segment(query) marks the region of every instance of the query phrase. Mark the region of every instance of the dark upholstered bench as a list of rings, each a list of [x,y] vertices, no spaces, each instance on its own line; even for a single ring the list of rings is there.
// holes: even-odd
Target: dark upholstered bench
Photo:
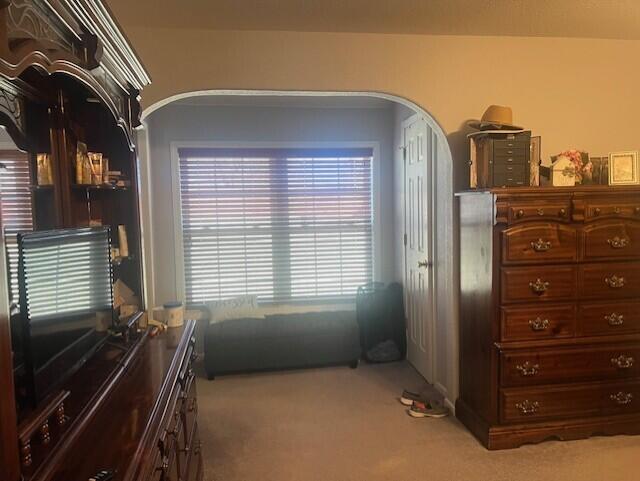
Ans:
[[[353,367],[357,367],[360,354],[359,335],[355,312],[351,311],[340,311],[336,312],[314,312],[299,314],[283,314],[267,316],[263,319],[234,319],[209,324],[206,329],[204,348],[205,354],[205,367],[209,380],[220,374],[282,369],[289,369],[327,365],[347,364]]]

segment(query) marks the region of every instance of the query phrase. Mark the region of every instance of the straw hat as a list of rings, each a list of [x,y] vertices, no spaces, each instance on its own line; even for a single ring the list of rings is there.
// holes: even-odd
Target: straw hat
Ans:
[[[467,123],[469,126],[480,130],[494,129],[522,130],[522,127],[513,125],[512,111],[510,107],[495,105],[490,105],[485,111],[480,120],[473,120]]]

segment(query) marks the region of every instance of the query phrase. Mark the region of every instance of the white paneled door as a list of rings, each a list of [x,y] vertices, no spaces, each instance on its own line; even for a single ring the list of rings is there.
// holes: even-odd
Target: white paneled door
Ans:
[[[433,382],[434,365],[434,313],[433,284],[434,274],[432,254],[433,246],[431,229],[433,212],[432,199],[432,188],[433,154],[436,150],[436,138],[434,133],[422,117],[414,116],[403,123],[405,176],[404,183],[405,252],[405,276],[404,283],[407,324],[408,360],[428,382]]]

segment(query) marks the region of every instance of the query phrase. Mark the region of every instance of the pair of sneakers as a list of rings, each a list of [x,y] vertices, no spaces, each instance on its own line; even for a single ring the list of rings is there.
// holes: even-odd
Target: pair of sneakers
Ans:
[[[441,418],[449,415],[449,410],[444,406],[438,405],[421,395],[404,389],[399,401],[403,404],[409,407],[408,414],[413,417],[418,418],[430,417],[431,418]]]

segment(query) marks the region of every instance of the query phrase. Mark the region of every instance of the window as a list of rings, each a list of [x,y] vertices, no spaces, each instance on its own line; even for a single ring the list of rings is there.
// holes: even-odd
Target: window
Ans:
[[[372,149],[189,149],[179,149],[179,165],[186,301],[195,303],[247,294],[257,294],[261,300],[278,302],[349,298],[354,296],[358,286],[372,280]]]
[[[16,233],[33,230],[32,200],[30,187],[31,183],[28,154],[20,151],[2,150],[0,154],[0,163],[4,164],[4,169],[0,168],[0,213],[4,231],[7,254],[7,263],[10,287],[10,297],[13,302],[18,302],[18,255]]]

